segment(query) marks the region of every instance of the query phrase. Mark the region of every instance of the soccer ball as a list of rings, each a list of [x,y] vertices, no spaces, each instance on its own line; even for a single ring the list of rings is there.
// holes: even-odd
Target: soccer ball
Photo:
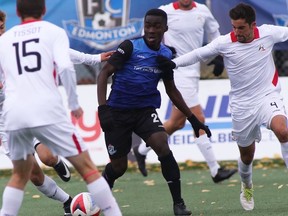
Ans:
[[[105,12],[103,13],[96,13],[92,21],[92,25],[93,29],[102,29],[111,28],[116,26],[116,22],[112,17],[111,19],[111,14],[109,12]]]
[[[73,198],[73,199],[70,206],[72,216],[99,216],[101,211],[99,207],[97,206],[90,193],[88,192],[83,192],[78,194]]]

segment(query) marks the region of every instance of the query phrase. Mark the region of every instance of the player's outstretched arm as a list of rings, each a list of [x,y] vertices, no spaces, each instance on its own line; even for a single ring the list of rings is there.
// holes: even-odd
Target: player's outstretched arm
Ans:
[[[102,58],[101,54],[88,54],[81,52],[78,51],[70,48],[69,51],[70,57],[73,64],[80,64],[95,65],[101,62],[102,61],[101,58]]]

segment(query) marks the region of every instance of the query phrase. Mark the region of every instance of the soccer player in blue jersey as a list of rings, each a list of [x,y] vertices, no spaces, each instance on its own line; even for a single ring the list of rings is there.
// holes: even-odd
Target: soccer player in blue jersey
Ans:
[[[199,137],[199,129],[206,131],[208,137],[212,136],[209,128],[202,123],[195,117],[187,106],[175,85],[173,78],[173,70],[160,70],[156,61],[157,55],[163,55],[169,58],[172,58],[172,51],[161,43],[164,34],[167,30],[167,15],[163,10],[157,9],[151,9],[146,13],[144,21],[144,36],[139,38],[122,42],[100,72],[97,85],[99,106],[98,111],[101,127],[105,134],[106,147],[111,161],[106,166],[102,174],[112,188],[116,179],[123,175],[127,169],[127,156],[131,149],[132,141],[132,133],[134,132],[144,140],[156,153],[161,164],[162,173],[168,184],[173,201],[173,210],[175,215],[192,215],[191,211],[187,209],[181,194],[180,171],[177,163],[168,145],[168,137],[163,125],[158,116],[156,109],[160,107],[161,101],[160,93],[157,88],[158,83],[162,78],[168,95],[174,104],[186,115],[194,130],[197,137]],[[112,75],[113,80],[110,94],[108,99],[106,98],[107,90],[107,84],[108,78]]]

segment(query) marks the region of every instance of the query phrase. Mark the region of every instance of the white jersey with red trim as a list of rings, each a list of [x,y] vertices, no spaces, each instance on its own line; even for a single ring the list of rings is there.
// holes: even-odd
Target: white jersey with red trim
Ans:
[[[0,37],[0,71],[3,75],[5,80],[5,94],[6,96],[3,107],[3,116],[5,123],[5,129],[10,130],[14,130],[53,124],[67,120],[68,116],[65,108],[63,104],[62,98],[57,86],[56,77],[56,68],[65,89],[70,98],[69,105],[72,108],[79,108],[76,91],[76,76],[74,68],[69,56],[69,40],[64,30],[51,23],[44,21],[33,21],[13,27]]]
[[[235,108],[242,110],[254,106],[267,95],[273,92],[280,92],[281,90],[280,84],[278,81],[278,73],[276,70],[272,54],[272,50],[275,43],[283,42],[288,39],[288,28],[284,27],[265,24],[254,29],[254,40],[249,43],[242,43],[238,42],[233,32],[217,38],[207,45],[184,55],[173,60],[178,67],[189,65],[201,60],[205,61],[215,54],[221,54],[224,58],[224,63],[231,83],[230,100],[231,109]]]
[[[219,25],[209,10],[206,5],[195,2],[193,2],[193,8],[190,10],[180,10],[178,2],[174,2],[169,4],[158,7],[163,10],[167,13],[168,17],[168,30],[169,31],[165,32],[163,41],[166,45],[171,46],[175,48],[178,56],[185,54],[195,49],[203,46],[204,34],[208,36],[210,40],[209,41],[214,39],[220,35],[219,30]],[[200,63],[196,63],[188,67],[178,69],[181,70],[181,75],[187,77],[200,77]]]

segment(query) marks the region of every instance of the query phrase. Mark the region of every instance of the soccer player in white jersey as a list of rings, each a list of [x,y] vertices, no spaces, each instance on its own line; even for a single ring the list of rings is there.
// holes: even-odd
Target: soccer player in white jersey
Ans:
[[[176,52],[176,56],[182,55],[202,46],[205,32],[209,40],[212,40],[216,38],[220,35],[218,23],[209,10],[206,5],[190,0],[179,0],[159,7],[168,14],[168,31],[165,32],[163,41],[167,45],[174,48]],[[198,93],[200,74],[200,64],[198,62],[187,67],[178,68],[176,73],[174,75],[175,84],[181,93],[186,103],[190,109],[203,124],[205,121],[205,117],[198,98]],[[229,178],[238,170],[236,169],[226,169],[220,166],[216,159],[211,143],[204,131],[200,131],[200,138],[195,138],[195,141],[209,167],[212,179],[215,183],[217,183]],[[169,135],[184,127],[186,122],[186,116],[173,105],[170,118],[164,123],[164,128]],[[147,154],[151,149],[150,147],[146,147],[146,143],[142,142],[140,145],[133,148],[134,154],[137,160],[138,167],[143,176],[147,176],[147,172],[145,164],[145,159]],[[214,73],[219,76],[225,68],[215,65]],[[222,57],[217,57],[218,59]]]
[[[52,199],[59,201],[63,204],[64,212],[64,216],[71,216],[70,206],[72,199],[72,197],[59,187],[53,179],[52,179],[43,172],[35,159],[33,159],[33,166],[30,178],[31,182],[35,185],[38,190],[46,196]],[[4,130],[4,123],[2,117],[2,109],[5,96],[3,89],[3,85],[4,84],[0,83],[0,146],[5,154],[9,157],[9,150],[7,140],[7,135]],[[6,14],[2,11],[0,11],[0,37],[5,31]],[[66,165],[64,162],[61,163],[62,159],[57,163],[57,161],[54,163]],[[51,152],[52,157],[57,159],[57,156],[53,156]]]
[[[13,173],[3,193],[1,216],[13,216],[17,215],[22,204],[25,187],[30,177],[34,158],[33,138],[35,137],[50,148],[54,154],[60,155],[68,159],[85,181],[88,189],[105,216],[117,216],[122,214],[118,205],[107,183],[91,160],[86,146],[69,119],[63,105],[61,96],[58,90],[53,71],[57,69],[61,80],[69,98],[69,106],[74,116],[81,116],[82,110],[78,103],[76,88],[76,74],[69,56],[69,40],[64,30],[46,21],[42,21],[42,16],[46,13],[45,0],[17,0],[17,13],[21,18],[22,24],[12,28],[0,37],[0,72],[5,80],[5,98],[3,108],[4,125],[8,136],[8,143],[10,155],[13,165]]]
[[[46,196],[52,199],[59,201],[63,204],[64,212],[64,216],[71,216],[70,205],[72,200],[71,196],[58,186],[56,182],[48,176],[44,174],[40,167],[35,159],[33,159],[33,165],[31,174],[30,178],[31,182],[35,185],[38,190]],[[71,176],[69,168],[65,162],[58,156],[53,154],[48,147],[41,143],[34,137],[34,147],[40,159],[45,165],[53,167],[57,173],[63,181],[69,181]],[[104,52],[100,54],[94,55],[87,54],[76,51],[77,50],[70,49],[70,58],[74,64],[82,64],[94,65],[103,61],[107,60],[113,52]],[[1,118],[2,114],[2,108],[5,97],[3,89],[2,90],[3,85],[1,83],[0,92],[0,144],[5,154],[9,157],[9,150],[7,140],[7,135],[4,130],[4,123]]]
[[[253,210],[254,206],[252,174],[252,163],[254,158],[255,148],[255,142],[260,142],[261,138],[261,132],[260,127],[263,125],[273,131],[281,144],[282,155],[287,168],[288,166],[288,140],[287,117],[281,94],[280,96],[281,87],[278,81],[278,73],[275,67],[272,54],[273,47],[275,43],[283,42],[288,40],[288,28],[286,27],[265,24],[260,26],[256,26],[256,14],[254,9],[249,5],[241,3],[231,9],[229,13],[233,29],[231,33],[219,37],[207,45],[192,51],[171,61],[162,57],[158,59],[161,68],[171,68],[190,65],[201,60],[205,60],[214,55],[222,54],[230,81],[231,89],[229,94],[230,98],[229,102],[232,116],[232,131],[233,139],[237,142],[241,156],[238,160],[238,169],[241,180],[241,186],[240,201],[244,210]]]

